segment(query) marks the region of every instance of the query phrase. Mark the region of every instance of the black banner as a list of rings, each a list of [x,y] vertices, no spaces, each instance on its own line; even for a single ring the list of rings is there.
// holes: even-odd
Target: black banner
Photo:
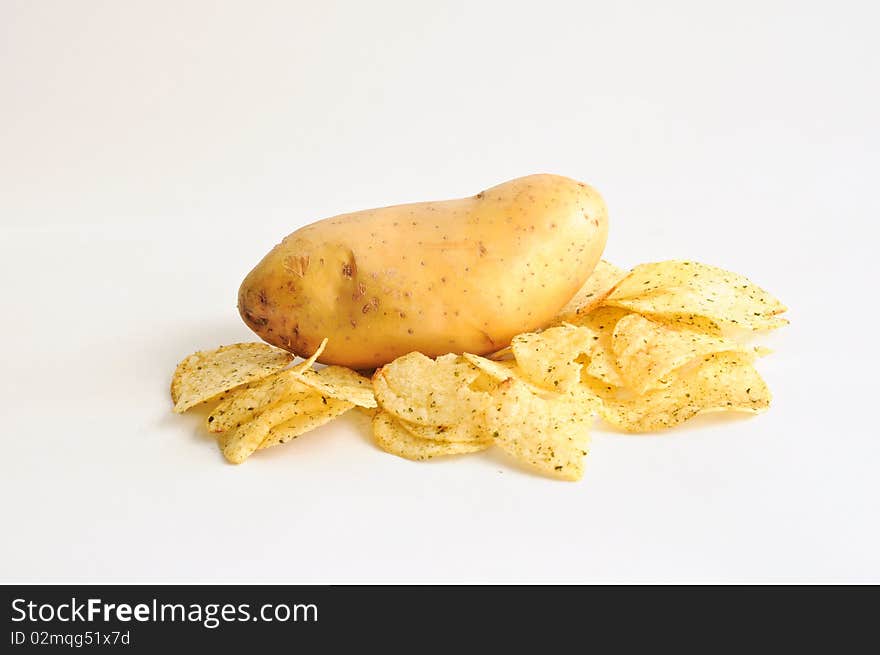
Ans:
[[[761,634],[764,646],[777,633],[790,645],[792,638],[808,636],[813,646],[832,633],[839,644],[873,624],[880,606],[876,587],[732,587],[728,588],[600,587],[334,587],[254,586],[10,586],[0,588],[6,627],[0,652],[46,652],[51,650],[110,649],[139,652],[186,648],[252,649],[257,646],[331,648],[359,644],[372,647],[401,643],[464,646],[462,639],[482,638],[491,643],[544,644],[546,651],[565,644],[591,644],[601,636],[623,646],[646,638],[654,643],[683,645],[708,630],[724,641],[750,644],[748,635]],[[842,619],[845,632],[830,632],[832,618]]]

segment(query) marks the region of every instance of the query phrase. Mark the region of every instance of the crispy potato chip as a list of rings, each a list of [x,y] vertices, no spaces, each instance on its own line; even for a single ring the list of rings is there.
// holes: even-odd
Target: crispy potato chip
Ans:
[[[378,447],[389,453],[409,460],[420,461],[430,459],[434,457],[470,453],[485,450],[492,442],[488,439],[477,441],[457,442],[423,439],[415,436],[402,427],[400,423],[390,414],[380,410],[373,419],[373,437]]]
[[[359,412],[363,414],[371,419],[381,410],[377,407],[373,408],[369,408],[355,405],[355,409]]]
[[[237,464],[241,463],[260,447],[272,428],[282,423],[296,419],[303,412],[298,406],[299,402],[317,394],[312,388],[302,389],[302,384],[295,375],[311,367],[327,343],[325,338],[312,356],[284,373],[297,383],[289,387],[281,384],[273,392],[268,404],[255,414],[251,420],[223,433],[219,443],[221,450],[228,461]]]
[[[329,339],[324,338],[315,351],[311,356],[290,369],[295,374],[300,373],[306,370],[310,370],[327,345]]]
[[[206,425],[209,431],[216,433],[225,432],[251,420],[267,407],[287,396],[300,392],[307,392],[312,388],[305,384],[290,370],[283,370],[259,381],[252,383],[234,391],[214,408],[206,419]]]
[[[175,413],[182,413],[195,406],[205,402],[217,399],[227,392],[246,384],[267,376],[287,366],[293,358],[291,354],[263,343],[240,343],[221,347],[215,350],[196,352],[182,360],[175,370],[171,384],[171,395]]]
[[[514,357],[511,349],[509,345],[501,349],[485,356],[492,361],[504,361],[513,360]]]
[[[601,304],[619,282],[628,274],[627,270],[618,267],[604,260],[600,260],[590,276],[582,287],[569,302],[564,306],[550,324],[557,325],[564,323],[576,323],[578,316],[589,313]]]
[[[472,390],[469,385],[480,375],[480,371],[465,360],[454,354],[444,355],[434,360],[418,352],[413,352],[399,358],[377,370],[372,380],[377,401],[382,408],[396,417],[412,423],[433,426],[451,426],[476,420],[483,406],[481,399],[486,392]]]
[[[300,403],[311,397],[316,392],[310,390],[293,394],[265,409],[252,420],[222,434],[218,442],[222,452],[228,461],[235,464],[240,464],[258,449],[267,437],[271,429],[301,415]]]
[[[284,402],[296,404],[296,413],[292,418],[271,428],[263,441],[259,446],[259,450],[285,443],[328,422],[344,413],[353,407],[353,403],[323,395],[318,392],[313,392],[304,396],[295,396],[292,400]]]
[[[296,373],[302,382],[329,397],[350,402],[361,407],[375,408],[377,405],[371,380],[346,367],[331,365],[319,370],[309,369]]]
[[[511,379],[502,383],[492,395],[493,404],[486,412],[486,422],[487,430],[496,444],[518,460],[549,475],[566,480],[577,480],[583,476],[583,458],[587,453],[589,441],[589,430],[594,410],[593,405],[565,396],[549,400],[531,393],[525,385],[515,380]]]
[[[638,314],[629,314],[618,321],[613,331],[612,345],[617,361],[617,368],[621,373],[626,387],[638,394],[657,388],[661,380],[674,370],[696,359],[719,352],[736,351],[745,353],[747,349],[726,338],[707,335],[689,329],[678,329],[652,321]]]
[[[427,440],[461,443],[483,440],[486,436],[485,427],[482,422],[482,410],[477,418],[458,423],[447,425],[421,425],[400,419],[396,419],[400,425],[415,437]],[[493,388],[498,387],[496,382]]]
[[[695,262],[672,260],[663,262],[645,264],[635,267],[629,275],[619,283],[605,301],[607,305],[621,307],[652,317],[674,317],[677,321],[687,316],[700,317],[723,326],[730,325],[752,330],[772,329],[786,323],[777,315],[787,310],[779,300],[741,275],[712,266]]]
[[[716,322],[706,317],[692,314],[687,314],[669,313],[671,314],[657,315],[652,314],[648,316],[656,322],[664,323],[676,328],[682,327],[703,333],[708,335],[719,336],[726,336],[731,330],[729,325],[723,327]],[[744,332],[751,333],[751,329]]]
[[[582,364],[577,361],[580,354],[589,354],[597,337],[589,328],[567,325],[553,327],[537,333],[526,333],[515,336],[511,344],[517,363],[525,376],[533,383],[543,388],[564,393],[576,386],[580,379]]]
[[[326,338],[310,358],[287,370],[280,371],[259,381],[248,385],[238,390],[218,404],[207,417],[206,422],[209,431],[219,433],[226,431],[252,420],[266,408],[288,396],[313,389],[302,381],[302,375],[309,371],[327,343]]]
[[[610,424],[630,432],[647,432],[675,426],[702,412],[733,410],[757,413],[769,408],[771,396],[766,384],[752,365],[750,355],[736,352],[725,352],[712,355],[693,365],[681,369],[672,375],[668,386],[639,396],[629,390],[616,388],[585,377],[584,385],[601,399],[600,416]]]
[[[582,313],[575,317],[573,324],[591,329],[595,333],[594,338],[586,365],[586,372],[602,381],[615,386],[621,386],[623,381],[616,366],[616,360],[612,347],[612,334],[618,320],[630,312],[621,308],[601,306],[586,313]]]
[[[527,385],[533,393],[554,393],[540,387],[533,385],[524,375],[515,361],[494,361],[469,353],[464,353],[462,356],[469,362],[481,370],[488,375],[497,383],[509,379],[515,379]]]
[[[607,335],[609,339],[618,320],[630,313],[628,310],[615,307],[601,306],[587,313],[583,313],[574,318],[570,323],[572,325],[586,327],[602,335]]]

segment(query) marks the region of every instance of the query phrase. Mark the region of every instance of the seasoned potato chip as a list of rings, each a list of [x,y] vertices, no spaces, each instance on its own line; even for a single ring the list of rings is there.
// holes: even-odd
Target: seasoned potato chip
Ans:
[[[590,329],[568,325],[550,328],[538,333],[526,333],[514,336],[511,345],[518,366],[529,380],[540,387],[560,392],[565,392],[576,386],[580,379],[582,364],[576,360],[580,355],[589,353],[597,337]]]
[[[570,323],[572,325],[586,327],[601,335],[607,335],[610,344],[610,337],[617,322],[624,316],[631,313],[627,310],[615,307],[601,306],[587,313],[582,313],[575,317]]]
[[[533,385],[524,375],[515,361],[494,361],[469,353],[464,353],[462,356],[469,362],[487,374],[497,383],[509,379],[515,379],[527,385],[533,393],[553,393],[540,387]]]
[[[288,370],[280,371],[257,382],[252,383],[238,390],[218,404],[206,419],[208,430],[219,434],[254,419],[264,409],[288,396],[313,389],[302,381],[302,375],[309,371],[326,344],[326,338],[312,356]]]
[[[696,359],[718,352],[733,351],[746,352],[745,348],[726,338],[707,335],[687,329],[677,329],[650,320],[638,314],[629,314],[618,321],[613,331],[612,345],[617,361],[617,368],[621,373],[626,387],[638,394],[657,388],[661,380],[674,370]]]
[[[373,408],[377,406],[371,380],[346,367],[332,365],[319,370],[309,369],[296,373],[302,382],[328,397],[347,401],[362,407]]]
[[[434,426],[451,426],[472,421],[482,409],[481,398],[486,392],[472,390],[469,385],[480,375],[480,371],[456,354],[443,355],[434,360],[418,352],[413,352],[399,358],[377,370],[373,378],[374,391],[379,405],[388,412],[400,419],[416,424]]]
[[[601,304],[604,299],[610,294],[615,285],[623,279],[629,272],[603,260],[599,260],[593,272],[582,287],[557,315],[550,325],[558,325],[564,323],[577,323],[577,317],[590,312]]]
[[[182,360],[175,370],[171,384],[171,394],[175,413],[182,413],[195,406],[205,402],[217,399],[225,393],[246,384],[267,376],[287,366],[293,358],[291,354],[263,343],[240,343],[221,347],[215,350],[196,352]]]
[[[616,360],[612,347],[612,336],[614,328],[618,320],[630,312],[621,308],[601,306],[586,313],[582,313],[573,318],[574,324],[591,329],[595,333],[585,370],[590,375],[608,384],[621,386],[623,381],[616,367]]]
[[[732,325],[752,330],[767,330],[788,322],[777,316],[787,309],[780,301],[742,276],[716,267],[694,262],[673,260],[640,265],[634,268],[630,274],[619,283],[605,301],[607,305],[620,307],[650,316],[681,318],[690,315],[703,318],[721,325]]]
[[[312,388],[305,384],[290,370],[283,370],[263,379],[236,390],[218,404],[206,418],[206,424],[209,431],[216,433],[225,432],[251,420],[267,407],[287,396],[300,392],[307,392]]]
[[[372,419],[381,410],[377,407],[373,408],[369,408],[355,405],[355,409],[362,414]]]
[[[693,314],[686,314],[670,313],[662,315],[650,314],[649,317],[656,322],[667,324],[675,328],[679,328],[683,327],[709,335],[718,336],[726,336],[726,333],[730,332],[730,324],[723,327],[716,322],[706,317]],[[750,333],[750,329],[744,331]],[[615,309],[610,306],[609,309]]]
[[[222,452],[228,461],[235,464],[240,464],[258,449],[265,440],[271,429],[288,421],[295,419],[302,414],[301,404],[314,395],[313,389],[303,392],[293,394],[265,409],[252,420],[222,434],[218,442]]]
[[[513,354],[511,349],[509,345],[501,349],[485,356],[492,361],[504,361],[513,360]]]
[[[422,425],[398,419],[399,424],[411,434],[420,439],[450,442],[470,442],[485,439],[486,434],[481,411],[479,415],[470,420],[448,425]]]
[[[290,369],[295,374],[300,373],[306,370],[310,370],[319,356],[324,350],[329,340],[325,337],[311,356]]]
[[[426,460],[435,457],[476,452],[486,449],[492,443],[490,439],[464,442],[452,442],[419,438],[409,432],[390,414],[380,410],[373,418],[373,435],[375,442],[382,450],[400,457],[416,461]]]
[[[515,380],[511,379],[502,383],[492,395],[493,404],[486,412],[486,426],[495,443],[518,460],[547,474],[566,480],[576,480],[581,478],[583,473],[583,458],[587,453],[589,441],[589,431],[594,409],[591,404],[580,402],[568,396],[546,399],[531,393],[525,385]]]
[[[271,428],[263,441],[259,446],[259,450],[285,443],[328,422],[344,413],[353,407],[353,403],[347,401],[325,396],[316,391],[304,396],[297,395],[291,400],[283,403],[293,403],[296,407],[296,415],[286,421]]]
[[[630,390],[612,387],[585,377],[584,385],[601,399],[600,416],[609,423],[630,432],[646,432],[675,426],[702,412],[731,410],[756,413],[768,409],[771,396],[766,384],[752,365],[750,355],[736,352],[725,352],[712,355],[695,365],[686,367],[672,374],[668,386],[639,396]]]
[[[269,403],[253,416],[252,420],[243,423],[234,429],[224,432],[219,442],[220,447],[227,460],[236,464],[241,463],[260,447],[272,428],[282,423],[295,419],[304,412],[298,406],[300,402],[316,394],[312,388],[302,389],[302,383],[297,380],[295,375],[311,367],[327,343],[326,338],[311,357],[285,372],[294,379],[296,385],[289,387],[281,384],[273,391]]]

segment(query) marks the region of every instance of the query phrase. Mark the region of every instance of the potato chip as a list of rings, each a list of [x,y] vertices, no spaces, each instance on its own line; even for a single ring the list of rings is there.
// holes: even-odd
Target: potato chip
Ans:
[[[328,422],[344,413],[353,407],[353,403],[347,401],[329,397],[313,391],[307,395],[302,396],[298,395],[291,400],[282,402],[296,405],[296,414],[286,421],[271,428],[263,441],[259,446],[259,450],[285,443]]]
[[[462,357],[488,375],[497,383],[509,379],[515,379],[527,385],[533,393],[554,393],[533,385],[524,375],[515,361],[494,361],[469,353],[464,353]]]
[[[328,342],[328,338],[324,338],[312,355],[308,358],[291,368],[291,372],[298,373],[311,369],[315,362],[324,350]]]
[[[513,354],[511,349],[509,345],[501,349],[485,356],[492,361],[507,361],[513,359]]]
[[[582,364],[577,361],[580,354],[589,354],[597,337],[589,328],[564,325],[557,327],[553,327],[537,333],[526,333],[515,336],[511,344],[517,363],[525,376],[533,383],[543,388],[564,393],[577,385],[580,379]]]
[[[471,390],[481,392],[488,392],[494,390],[500,384],[498,379],[488,374],[486,371],[480,370],[477,376],[468,386]],[[504,361],[498,363],[516,363]]]
[[[434,426],[450,426],[473,421],[482,408],[481,399],[485,392],[472,390],[469,385],[480,375],[480,371],[456,354],[443,355],[434,360],[418,352],[413,352],[399,358],[377,370],[373,378],[374,391],[379,405],[388,412],[400,419],[416,424]]]
[[[541,385],[553,383],[555,389],[566,393],[577,385],[582,367],[591,375],[609,384],[621,386],[623,382],[617,369],[611,345],[611,336],[616,320],[629,312],[618,308],[601,307],[578,317],[579,325],[564,324],[538,333],[529,333],[515,337],[513,349],[518,358],[517,362],[526,377]]]
[[[629,314],[618,321],[613,331],[612,346],[625,386],[640,394],[658,387],[661,380],[674,370],[696,359],[719,352],[730,351],[746,352],[745,348],[726,338],[707,335],[689,329],[678,329],[652,321],[638,314]]]
[[[573,324],[591,329],[595,333],[593,342],[586,362],[586,372],[602,381],[615,386],[621,386],[623,381],[616,366],[616,360],[612,347],[612,336],[614,328],[618,320],[630,312],[621,308],[603,306],[581,314],[573,318]]]
[[[378,447],[389,453],[409,460],[420,461],[442,456],[471,453],[484,450],[492,444],[491,440],[485,439],[479,441],[459,442],[450,442],[438,440],[421,439],[413,435],[405,429],[401,425],[391,414],[380,410],[375,416],[372,423],[374,440]]]
[[[287,366],[293,358],[290,353],[262,343],[239,343],[208,351],[201,351],[191,354],[179,363],[174,373],[171,385],[171,395],[175,413],[182,413],[191,408],[202,403],[217,399],[227,392],[246,384],[267,376]]]
[[[568,323],[572,325],[586,327],[602,335],[607,335],[610,343],[610,337],[618,320],[630,313],[628,310],[615,307],[601,306],[589,312],[580,314]]]
[[[629,272],[604,260],[600,260],[592,273],[580,290],[573,297],[560,311],[550,324],[557,325],[564,323],[576,323],[579,316],[590,312],[601,304],[614,288]]]
[[[756,413],[766,410],[769,406],[771,395],[764,381],[752,365],[750,355],[736,352],[722,352],[708,357],[671,375],[668,386],[640,395],[628,390],[602,384],[586,377],[583,385],[603,401],[598,413],[609,423],[629,432],[648,432],[677,425],[702,412],[733,410]]]
[[[347,401],[359,406],[374,409],[377,405],[371,380],[345,367],[332,365],[318,370],[308,369],[297,373],[299,380],[328,397]]]
[[[312,388],[302,382],[302,374],[309,371],[327,343],[326,338],[312,356],[288,370],[280,371],[257,382],[252,383],[236,391],[217,405],[207,417],[206,422],[209,432],[221,433],[254,419],[259,413],[269,406],[295,393],[306,392]]]
[[[299,403],[310,397],[315,396],[317,392],[310,388],[302,389],[296,374],[311,367],[327,343],[325,338],[322,343],[311,357],[285,372],[296,384],[290,387],[281,384],[273,392],[269,403],[253,416],[252,420],[243,423],[234,429],[225,431],[218,444],[228,461],[237,464],[241,463],[260,447],[271,429],[279,424],[294,420],[304,412],[298,407]]]
[[[415,437],[422,439],[449,442],[470,442],[484,439],[486,435],[481,412],[472,419],[457,423],[445,425],[423,425],[409,422],[401,419],[397,419],[400,425]],[[496,383],[493,388],[497,387]]]
[[[377,407],[373,408],[369,408],[355,405],[355,409],[360,413],[372,419],[381,410]]]
[[[305,384],[290,370],[284,370],[234,391],[214,408],[206,419],[206,425],[209,431],[216,433],[225,432],[251,420],[267,407],[287,396],[297,392],[307,392],[312,388]]]
[[[662,315],[650,314],[647,316],[656,322],[667,324],[675,328],[685,328],[700,332],[708,335],[719,336],[726,336],[731,330],[731,326],[727,325],[723,327],[716,322],[706,317],[693,314],[687,314],[671,313]],[[751,330],[744,330],[744,332],[751,334]]]
[[[772,329],[787,323],[777,315],[787,310],[780,301],[742,276],[716,267],[695,262],[672,260],[636,266],[626,278],[619,283],[605,301],[607,305],[621,307],[652,317],[681,317],[690,315],[703,318],[721,325],[732,325],[752,330]]]
[[[583,458],[587,453],[589,441],[589,430],[594,410],[592,405],[564,396],[553,399],[546,399],[532,393],[524,384],[512,379],[502,383],[492,396],[493,405],[486,411],[486,428],[496,444],[518,460],[549,475],[567,480],[577,480],[583,476]]]
[[[244,423],[233,429],[222,433],[218,443],[224,455],[229,462],[239,465],[258,449],[265,440],[272,428],[288,421],[296,418],[301,414],[300,403],[313,396],[313,390],[309,390],[293,394],[278,402],[266,408],[252,420]]]

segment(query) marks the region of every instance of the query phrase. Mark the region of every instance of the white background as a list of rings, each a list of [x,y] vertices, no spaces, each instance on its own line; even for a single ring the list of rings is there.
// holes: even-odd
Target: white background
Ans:
[[[880,440],[877,433],[877,223],[880,212],[880,53],[875,2],[196,2],[3,1],[0,5],[0,273],[2,281],[0,432],[0,582],[45,582],[880,582]],[[237,467],[227,465],[200,426],[203,415],[172,416],[167,384],[178,359],[195,350],[253,338],[235,311],[237,285],[248,270],[285,234],[313,220],[359,208],[464,195],[531,172],[555,172],[587,181],[603,192],[611,212],[611,235],[605,257],[621,265],[683,256],[744,272],[788,303],[792,325],[766,341],[778,351],[759,365],[775,394],[772,411],[756,418],[702,418],[665,435],[623,436],[597,429],[583,482],[561,483],[532,475],[493,453],[417,465],[378,452],[360,415],[352,415]]]

